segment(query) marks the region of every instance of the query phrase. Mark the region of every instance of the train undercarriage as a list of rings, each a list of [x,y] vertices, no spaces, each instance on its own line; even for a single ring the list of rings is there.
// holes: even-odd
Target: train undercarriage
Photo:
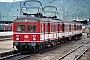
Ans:
[[[77,40],[81,39],[82,35],[83,34],[77,34],[79,35],[70,36],[72,37],[59,38],[55,40],[51,41],[46,41],[42,43],[37,43],[35,42],[31,43],[27,43],[23,42],[25,43],[21,42],[23,43],[19,42],[21,43],[17,42],[15,42],[14,41],[13,46],[16,46],[17,50],[21,52],[22,51],[36,52],[40,51],[47,47],[51,47],[56,46],[56,45],[65,43],[70,41]]]

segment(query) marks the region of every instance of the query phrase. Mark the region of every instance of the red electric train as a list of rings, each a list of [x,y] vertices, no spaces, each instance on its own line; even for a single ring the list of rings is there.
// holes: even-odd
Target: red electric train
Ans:
[[[21,17],[18,18],[14,20],[13,25],[13,46],[17,46],[15,47],[20,51],[39,51],[43,49],[47,46],[54,46],[58,44],[59,43],[60,43],[71,40],[80,38],[82,35],[82,25],[79,23],[73,22],[75,21],[63,20],[57,19],[55,16],[53,17],[48,18],[44,16],[40,13],[34,14],[30,14],[24,13],[25,16]],[[32,15],[34,16],[31,16]]]
[[[57,44],[57,42],[64,41],[64,40],[67,41],[64,39],[71,40],[73,39],[71,38],[76,38],[74,39],[81,37],[82,35],[82,27],[80,23],[76,23],[71,21],[66,21],[54,19],[38,18],[38,17],[24,16],[26,17],[21,17],[15,20],[13,24],[13,42],[15,46],[16,46],[18,50],[26,50],[30,49],[29,50],[33,48],[33,49],[38,50],[40,49],[38,48],[43,48],[47,45],[51,45],[53,46]]]

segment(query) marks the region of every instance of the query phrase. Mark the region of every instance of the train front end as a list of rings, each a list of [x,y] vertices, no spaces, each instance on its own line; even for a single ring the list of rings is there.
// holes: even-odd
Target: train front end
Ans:
[[[37,21],[37,18],[36,20],[32,18],[19,18],[15,20],[13,24],[13,46],[16,46],[17,49],[21,51],[25,51],[30,50],[28,51],[32,50],[30,51],[35,50],[36,50],[36,48],[39,44],[43,42],[44,41],[40,41],[40,22]]]

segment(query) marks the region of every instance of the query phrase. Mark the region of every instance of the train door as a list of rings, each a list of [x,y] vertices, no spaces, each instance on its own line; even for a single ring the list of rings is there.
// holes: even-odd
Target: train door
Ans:
[[[47,42],[49,37],[48,32],[48,26],[49,28],[48,23],[45,23],[45,39]]]
[[[44,23],[40,23],[40,40],[44,41],[45,39],[45,24]]]
[[[50,22],[48,22],[48,39],[50,40],[51,39],[50,30]]]
[[[58,41],[59,39],[60,35],[59,37],[60,33],[59,35],[60,31],[60,25],[58,21],[58,26],[57,30],[58,36]]]
[[[44,33],[44,42],[45,40],[45,23],[42,25],[44,25],[43,29]]]
[[[65,36],[64,29],[65,27],[63,26],[65,26],[63,22],[62,27],[62,38],[66,37]]]

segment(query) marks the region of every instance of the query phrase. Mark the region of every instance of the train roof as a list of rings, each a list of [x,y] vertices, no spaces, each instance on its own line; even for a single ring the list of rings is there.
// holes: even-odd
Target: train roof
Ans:
[[[13,21],[16,22],[49,22],[49,23],[54,22],[59,23],[57,22],[61,23],[60,22],[62,23],[69,24],[75,24],[73,23],[77,24],[81,24],[79,23],[74,21],[68,20],[61,20],[57,18],[51,19],[53,18],[42,18],[29,16],[23,16],[25,17],[20,17]]]
[[[27,22],[61,22],[61,20],[60,19],[56,19],[46,18],[41,18],[28,16],[23,16],[25,17],[20,17],[13,21],[16,22],[25,22],[27,19]]]
[[[35,17],[27,16],[23,16],[25,17],[20,17],[13,21],[15,21],[19,20],[17,21],[22,20],[26,20],[24,19],[31,20],[35,21],[34,20],[36,21],[40,21],[40,19]]]
[[[77,24],[81,24],[81,23],[69,20],[62,20],[64,24],[65,23],[70,23]]]

